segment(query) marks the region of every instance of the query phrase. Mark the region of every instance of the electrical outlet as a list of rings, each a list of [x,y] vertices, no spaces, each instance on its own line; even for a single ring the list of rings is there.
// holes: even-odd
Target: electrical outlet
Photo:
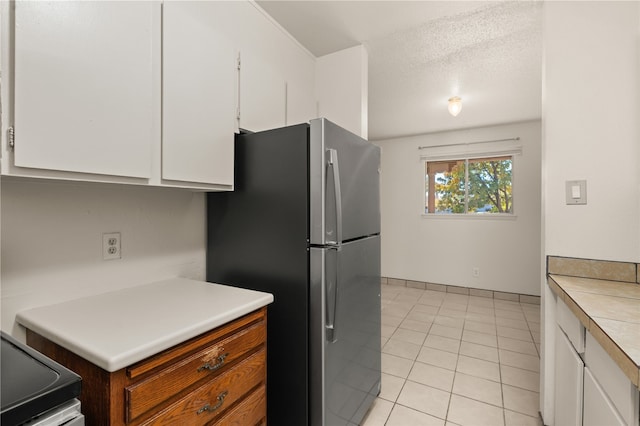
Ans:
[[[472,276],[475,278],[479,278],[480,276],[480,269],[478,267],[474,267],[472,270]]]
[[[121,236],[119,232],[116,233],[104,233],[102,242],[103,252],[103,260],[121,259]]]

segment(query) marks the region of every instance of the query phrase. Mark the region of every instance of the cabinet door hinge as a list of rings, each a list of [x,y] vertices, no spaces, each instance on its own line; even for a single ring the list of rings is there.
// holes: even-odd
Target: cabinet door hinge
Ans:
[[[238,52],[237,57],[237,83],[236,81],[237,87],[236,86],[237,91],[236,114],[236,119],[238,123],[238,127],[240,123],[241,113],[240,101],[241,97],[241,86],[240,82],[241,74],[241,52]]]
[[[11,149],[13,150],[15,146],[15,131],[13,126],[10,126],[7,131],[8,140],[8,144]]]

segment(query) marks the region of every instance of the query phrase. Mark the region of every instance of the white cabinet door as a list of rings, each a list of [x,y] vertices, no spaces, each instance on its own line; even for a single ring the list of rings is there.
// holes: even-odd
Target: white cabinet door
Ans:
[[[286,122],[286,91],[284,78],[267,63],[257,56],[244,50],[241,54],[240,89],[240,113],[239,128],[255,132],[284,126]]]
[[[163,6],[163,118],[162,179],[214,184],[233,185],[234,135],[236,128],[237,66],[237,52],[232,43],[216,24],[224,12],[225,2],[165,2]]]
[[[586,338],[585,363],[601,388],[624,420],[625,424],[634,425],[640,425],[639,418],[640,407],[638,390],[616,363],[600,344],[596,341],[592,334],[588,331]]]
[[[611,402],[593,376],[589,368],[587,366],[584,370],[584,401],[583,426],[623,426],[626,424],[622,419]]]
[[[22,167],[147,178],[151,172],[151,147],[153,135],[153,27],[160,22],[154,22],[153,9],[158,3],[144,1],[134,2],[25,2],[15,2],[15,165]]]
[[[287,100],[286,105],[286,125],[292,125],[309,122],[312,118],[317,118],[316,104],[315,104],[313,91],[309,90],[309,87],[295,82],[288,81],[286,87]]]
[[[582,426],[583,375],[584,363],[575,350],[559,326],[556,325],[555,360],[555,420],[554,424],[557,426]]]

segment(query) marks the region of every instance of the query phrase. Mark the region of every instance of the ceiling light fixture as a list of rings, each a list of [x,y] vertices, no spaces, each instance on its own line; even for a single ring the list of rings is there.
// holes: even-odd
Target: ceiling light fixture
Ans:
[[[455,117],[459,114],[462,108],[462,101],[460,97],[456,96],[452,97],[448,100],[448,110],[451,115]]]

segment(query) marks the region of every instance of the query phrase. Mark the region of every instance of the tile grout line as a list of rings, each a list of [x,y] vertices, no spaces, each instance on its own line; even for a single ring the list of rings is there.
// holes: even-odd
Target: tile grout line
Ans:
[[[407,377],[402,378],[403,382],[402,386],[400,390],[392,403],[392,407],[384,423],[385,426],[391,417],[391,415],[395,409],[396,405],[402,405],[397,402],[401,395],[404,388],[409,380],[408,378],[415,365],[415,359],[414,359],[410,369],[408,373],[407,372]],[[413,303],[412,306],[402,318],[402,320],[397,327],[396,326],[393,335],[386,341],[388,342],[393,336],[407,318],[410,312],[412,312],[415,307],[415,303]],[[425,340],[428,335],[428,330],[425,337]],[[429,330],[431,327],[429,325]],[[398,377],[397,375],[393,377]],[[410,406],[406,408],[411,408]]]
[[[449,417],[449,414],[454,393],[453,391],[458,370],[457,370],[460,358],[460,348],[462,341],[462,336],[464,332],[464,326],[466,322],[466,314],[468,311],[468,303],[465,312],[465,316],[462,323],[462,332],[459,339],[458,350],[456,358],[456,362],[454,368],[454,374],[453,379],[451,385],[451,389],[449,393],[449,402],[447,405],[447,410],[445,416],[445,425]]]
[[[386,425],[391,417],[391,415],[393,412],[397,403],[397,401],[405,386],[407,381],[408,375],[407,376],[407,378],[403,378],[404,381],[402,386],[400,390],[392,403],[392,406],[384,422],[384,425]],[[405,320],[408,315],[408,311],[400,322],[398,326],[397,326],[392,334],[387,340],[388,341],[385,343],[385,347],[386,345],[396,332],[399,327],[400,324]],[[393,301],[394,300],[398,297],[399,293],[394,297]],[[382,351],[383,347],[382,349],[381,347],[381,353]],[[410,374],[410,370],[409,372],[408,374]]]
[[[502,366],[500,354],[500,350],[498,348],[497,352],[498,356],[498,373],[500,381],[500,390],[502,406],[502,414],[503,424],[506,425],[505,401],[504,396],[504,392],[502,372]],[[500,344],[498,334],[497,319],[496,321],[496,342],[499,348]],[[495,314],[495,308],[494,310],[494,316]]]
[[[428,348],[442,351],[442,349],[429,347],[424,345],[427,339],[430,335],[449,338],[452,339],[451,335],[446,336],[442,336],[431,334],[432,329],[434,324],[436,324],[436,317],[440,316],[444,317],[457,319],[456,317],[448,316],[446,310],[453,310],[456,311],[459,309],[452,309],[451,307],[443,306],[446,301],[446,296],[440,300],[434,319],[430,322],[421,345],[415,345],[421,347],[415,358],[409,359],[412,363],[407,377],[401,377],[404,381],[402,386],[395,401],[388,401],[393,405],[384,422],[386,424],[387,424],[396,405],[400,405],[409,409],[440,419],[439,417],[421,410],[401,404],[397,402],[399,397],[409,380],[409,376],[415,367],[416,362],[422,362],[417,360],[421,350],[426,347]],[[458,350],[456,354],[456,361],[453,372],[454,376],[449,394],[449,400],[447,405],[447,409],[444,421],[446,422],[450,413],[452,398],[453,395],[458,395],[453,393],[453,387],[455,383],[455,379],[458,373],[458,368],[461,354],[460,353],[460,348],[463,341],[466,342],[463,338],[464,332],[467,328],[465,327],[472,322],[466,316],[470,313],[469,308],[469,303],[470,295],[463,295],[466,296],[465,310],[459,312],[464,312],[464,317],[462,317],[462,327],[460,337],[456,339],[458,342]],[[504,336],[498,336],[497,329],[498,325],[496,319],[497,320],[495,303],[493,303],[493,318],[494,324],[492,324],[496,330],[496,341],[497,347],[495,347],[498,354],[498,366],[500,382],[500,387],[502,406],[498,407],[489,403],[464,396],[464,397],[478,402],[484,404],[496,407],[502,409],[502,418],[506,425],[506,409],[504,405],[504,393],[502,371],[502,365],[500,353],[500,345],[497,343],[498,337],[506,337]],[[418,301],[423,297],[427,290],[422,290],[422,294],[418,297],[417,294],[415,300],[411,301],[411,308],[402,316],[399,325],[394,327],[394,335],[399,329],[408,330],[412,330],[402,328],[401,325],[407,318],[411,312],[414,312],[416,305],[423,305]],[[539,352],[534,338],[533,337],[533,331],[531,328],[531,323],[524,313],[524,308],[521,302],[517,302],[518,311],[513,311],[523,314],[525,323],[527,324],[527,330],[532,343],[536,348],[537,357],[539,358]],[[530,354],[501,349],[508,352],[513,352],[517,354],[531,356]],[[391,300],[392,301],[397,299],[397,297],[403,292],[397,292]],[[523,390],[530,391],[532,390],[522,387],[516,385],[515,387]],[[530,417],[528,413],[522,413],[518,411],[513,412]],[[484,345],[481,343],[474,343],[478,345],[493,348],[493,346]],[[425,385],[419,382],[415,382],[432,388],[442,390],[433,386]],[[534,373],[537,372],[526,369],[519,369],[521,370]],[[474,331],[477,333],[491,335],[490,333],[484,333],[481,331]],[[484,359],[471,356],[468,357],[485,361]],[[510,339],[526,342],[526,341],[519,339],[512,338]],[[443,323],[438,325],[446,327]],[[444,307],[446,311],[441,311]],[[396,356],[403,359],[405,357]],[[479,377],[472,374],[473,377]],[[454,300],[452,304],[456,304]],[[471,344],[475,342],[467,342]],[[424,305],[427,306],[434,306],[432,305]],[[447,326],[451,328],[458,328]],[[391,336],[387,341],[391,339]],[[446,295],[450,293],[445,293]]]

